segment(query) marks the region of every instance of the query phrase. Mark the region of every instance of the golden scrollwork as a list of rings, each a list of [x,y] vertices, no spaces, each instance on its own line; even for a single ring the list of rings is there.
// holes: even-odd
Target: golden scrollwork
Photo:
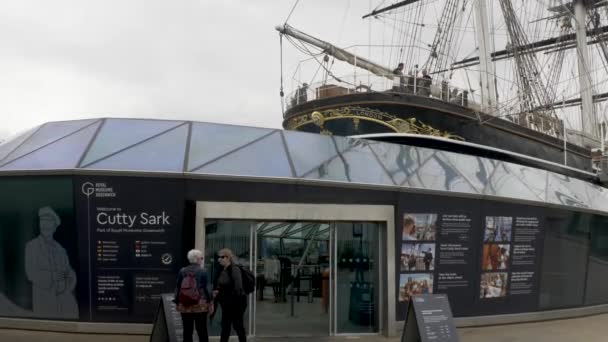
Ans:
[[[339,119],[352,119],[356,131],[358,130],[361,121],[367,121],[376,123],[384,126],[397,133],[404,133],[428,135],[441,137],[458,140],[465,140],[461,137],[448,132],[437,129],[418,120],[414,117],[403,119],[379,110],[356,106],[348,106],[321,111],[314,111],[310,113],[291,118],[286,123],[286,128],[290,130],[295,130],[300,127],[309,124],[313,124],[319,127],[321,133],[331,135],[331,132],[326,129],[324,125],[328,121]]]

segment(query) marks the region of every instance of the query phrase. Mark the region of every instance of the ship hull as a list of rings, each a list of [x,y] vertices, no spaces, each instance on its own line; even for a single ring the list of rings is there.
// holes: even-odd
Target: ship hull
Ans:
[[[396,93],[356,93],[347,95],[312,100],[292,107],[285,112],[283,125],[285,129],[307,132],[345,136],[380,133],[417,133],[449,137],[505,150],[556,163],[563,164],[566,154],[567,165],[585,171],[592,171],[590,150],[567,142],[565,154],[563,140],[524,127],[503,119],[474,111],[469,108],[427,97]]]

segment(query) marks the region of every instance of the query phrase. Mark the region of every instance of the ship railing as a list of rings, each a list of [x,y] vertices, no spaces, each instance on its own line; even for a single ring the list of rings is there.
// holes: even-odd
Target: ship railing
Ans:
[[[367,93],[388,93],[412,95],[426,98],[430,98],[461,106],[477,111],[481,110],[481,100],[479,95],[466,89],[454,86],[446,81],[437,81],[427,77],[414,77],[407,75],[389,75],[385,76],[367,75],[360,76],[354,75],[346,75],[334,78],[339,80],[319,82],[309,84],[296,82],[295,90],[287,94],[285,106],[286,110],[307,102],[352,94]]]

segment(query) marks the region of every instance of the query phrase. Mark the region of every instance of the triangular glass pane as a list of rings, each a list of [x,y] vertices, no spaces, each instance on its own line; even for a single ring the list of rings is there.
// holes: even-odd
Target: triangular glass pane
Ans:
[[[527,184],[524,180],[535,180],[539,182],[543,181],[543,174],[547,171],[538,170],[538,172],[531,172],[530,168],[525,166],[504,162],[498,162],[494,171],[489,180],[488,186],[484,189],[484,193],[488,195],[503,197],[516,198],[534,201],[545,201],[545,195],[537,188],[545,186],[541,183],[533,187]]]
[[[183,121],[150,120],[134,119],[106,119],[101,129],[82,162],[81,165],[86,165],[130,146],[175,127],[183,123]]]
[[[0,164],[2,164],[2,160],[10,153],[15,149],[21,144],[37,130],[39,126],[30,129],[24,132],[22,132],[8,138],[7,140],[0,144]]]
[[[193,123],[191,135],[191,139],[189,155],[188,170],[193,170],[210,161],[234,150],[266,135],[272,132],[272,129],[228,125],[205,123]]]
[[[340,137],[335,137],[338,147],[341,152],[341,157],[346,166],[346,172],[351,182],[373,184],[395,185],[395,183],[388,174],[386,170],[382,166],[369,147],[368,142],[364,140]]]
[[[347,170],[341,158],[340,159],[336,153],[336,156],[331,159],[324,162],[309,172],[300,177],[300,178],[323,180],[338,181],[349,182],[347,175]]]
[[[589,198],[585,192],[584,181],[567,176],[549,172],[547,188],[549,189],[547,196],[547,201],[552,203],[575,207],[579,207],[586,208],[590,207],[589,202]]]
[[[382,142],[370,142],[370,147],[385,168],[389,173],[393,180],[398,184],[403,184],[407,179],[410,173],[406,165],[407,160],[406,156],[413,147],[388,143]]]
[[[486,187],[488,175],[492,173],[494,169],[492,164],[484,164],[483,158],[476,156],[444,151],[441,151],[441,158],[449,165],[464,179],[474,187],[478,193],[483,193],[485,187]]]
[[[196,170],[193,172],[200,173],[219,174],[242,175],[268,177],[291,177],[292,173],[280,133],[278,131],[273,134],[263,139],[242,148]]]
[[[297,177],[301,177],[337,156],[336,146],[332,137],[317,134],[288,131],[283,131],[289,152],[292,159]]]
[[[50,144],[31,153],[14,160],[6,165],[0,167],[1,170],[16,170],[39,169],[67,169],[76,168],[78,162],[100,124],[100,121],[71,135]]]
[[[451,191],[465,193],[478,193],[471,183],[460,175],[454,167],[447,162],[441,151],[437,151],[432,157],[428,159],[421,165],[408,177],[407,184],[412,187],[424,189],[446,191]]]
[[[185,124],[179,127],[147,141],[132,147],[115,155],[99,161],[85,167],[87,169],[133,170],[150,171],[166,171],[179,172],[183,171],[183,164],[188,132],[188,125]]]
[[[68,121],[58,122],[51,122],[45,124],[20,146],[7,156],[2,162],[3,163],[10,161],[29,153],[52,142],[60,139],[94,122],[99,119],[89,119],[87,120]]]

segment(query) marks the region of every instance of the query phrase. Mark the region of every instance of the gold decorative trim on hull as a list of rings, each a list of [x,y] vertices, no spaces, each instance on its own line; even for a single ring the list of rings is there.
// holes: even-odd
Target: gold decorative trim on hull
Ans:
[[[448,132],[437,129],[420,121],[413,117],[412,118],[402,119],[382,111],[374,109],[356,106],[350,106],[320,111],[314,111],[308,114],[304,114],[288,119],[286,123],[286,129],[291,130],[296,130],[304,125],[313,124],[319,127],[321,134],[331,135],[331,132],[326,129],[325,124],[327,121],[352,119],[355,130],[358,130],[361,122],[366,121],[382,125],[397,133],[405,133],[435,136],[458,140],[464,140],[463,138]]]

